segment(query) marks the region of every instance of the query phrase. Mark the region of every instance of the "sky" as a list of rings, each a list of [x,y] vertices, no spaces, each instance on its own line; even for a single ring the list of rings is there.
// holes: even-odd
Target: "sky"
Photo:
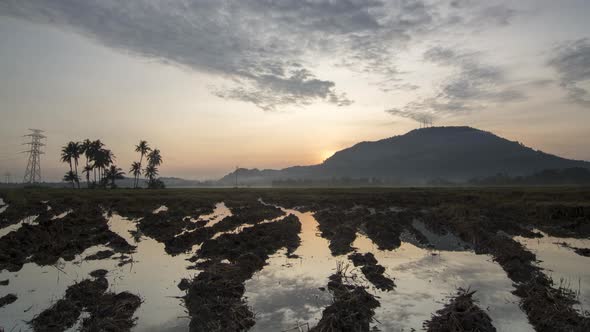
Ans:
[[[22,181],[27,155],[22,153],[28,128],[44,129],[47,137],[41,164],[44,181],[60,180],[69,166],[60,162],[60,148],[69,141],[101,139],[115,154],[117,165],[128,171],[131,162],[140,158],[133,148],[141,138],[161,150],[164,160],[159,175],[199,179],[218,178],[239,166],[249,168],[279,168],[320,163],[335,152],[361,141],[376,140],[406,133],[427,119],[437,126],[468,125],[567,158],[590,160],[590,8],[590,0],[524,0],[520,1],[432,0],[100,0],[1,0],[0,5],[0,173],[10,173],[12,181]]]

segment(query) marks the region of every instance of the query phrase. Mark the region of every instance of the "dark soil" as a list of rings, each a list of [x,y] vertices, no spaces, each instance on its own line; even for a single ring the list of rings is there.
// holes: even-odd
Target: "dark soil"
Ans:
[[[507,235],[500,224],[480,211],[477,213],[470,208],[465,207],[461,209],[445,210],[438,210],[447,216],[448,224],[456,234],[464,240],[473,243],[477,253],[493,255],[494,259],[507,273],[509,278],[516,282],[514,294],[521,298],[521,306],[527,315],[534,328],[538,331],[590,331],[590,318],[582,315],[573,309],[573,304],[577,303],[574,293],[560,288],[556,288],[551,279],[546,276],[540,268],[535,265],[536,258],[534,254],[527,250],[519,243]]]
[[[228,205],[233,215],[226,217],[211,227],[202,227],[175,237],[171,237],[165,240],[166,250],[169,254],[177,254],[186,252],[192,248],[195,244],[200,244],[209,239],[219,232],[227,232],[233,230],[242,225],[254,225],[266,220],[274,219],[284,215],[283,211],[276,207],[265,205],[256,200],[252,200],[245,205],[236,206]]]
[[[108,271],[104,269],[100,269],[92,271],[89,275],[95,278],[105,277],[108,273]]]
[[[301,227],[299,220],[292,214],[276,222],[255,225],[236,234],[224,234],[215,239],[205,241],[195,257],[202,259],[208,259],[205,264],[199,264],[199,268],[205,269],[190,282],[181,281],[179,288],[186,289],[185,303],[192,318],[190,325],[190,331],[243,331],[254,325],[254,315],[249,309],[242,298],[244,291],[244,282],[252,277],[255,272],[263,268],[269,256],[282,248],[287,248],[288,253],[293,252],[299,245],[300,241],[299,234]],[[230,264],[220,262],[225,259],[229,259]]]
[[[129,331],[135,324],[133,314],[140,305],[141,301],[138,296],[125,292],[117,294],[106,292],[108,288],[108,282],[102,275],[92,280],[86,279],[67,288],[65,296],[33,319],[30,323],[34,331],[62,331],[73,326],[77,322],[82,311],[88,312],[90,316],[82,321],[81,331]]]
[[[496,330],[492,324],[492,320],[487,313],[477,306],[473,297],[474,291],[459,289],[458,293],[445,305],[443,309],[438,310],[434,316],[429,321],[425,322],[424,327],[430,332],[460,332],[467,331],[490,332],[495,332]]]
[[[567,243],[565,242],[561,242],[563,243],[556,243],[566,248],[570,249],[580,256],[590,257],[590,248],[580,248],[571,246]]]
[[[328,285],[328,289],[333,293],[334,302],[323,310],[321,321],[309,331],[324,332],[351,331],[369,331],[374,314],[374,310],[380,305],[373,295],[367,292],[364,287],[344,283],[345,275],[340,271],[330,276]]]
[[[87,256],[85,259],[86,260],[100,260],[108,258],[114,255],[115,253],[114,251],[110,250],[101,250],[103,251],[98,251],[98,252],[92,255]]]
[[[25,224],[19,229],[4,236],[0,242],[0,270],[18,271],[26,262],[33,262],[39,265],[47,265],[54,264],[60,257],[68,261],[73,259],[87,249],[100,244],[109,246],[118,252],[131,252],[134,248],[118,235],[109,230],[106,220],[98,208],[85,210],[82,212],[74,211],[58,221],[40,217],[38,225],[31,225]]]
[[[385,271],[385,268],[377,263],[377,261],[372,253],[361,254],[359,253],[355,253],[348,256],[355,266],[361,266],[361,272],[365,275],[366,279],[370,282],[376,287],[381,290],[388,291],[394,289],[395,285],[394,281],[384,275]]]
[[[14,302],[18,299],[16,295],[14,294],[8,294],[0,298],[0,308],[1,308]]]

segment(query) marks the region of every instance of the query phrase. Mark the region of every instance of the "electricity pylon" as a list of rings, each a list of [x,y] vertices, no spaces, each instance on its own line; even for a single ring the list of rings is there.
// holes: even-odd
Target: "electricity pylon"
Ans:
[[[28,135],[24,135],[24,137],[31,137],[31,142],[23,143],[25,145],[30,145],[30,149],[26,151],[23,151],[23,153],[29,153],[28,163],[27,164],[23,181],[25,183],[37,183],[41,181],[41,172],[40,155],[45,153],[41,149],[45,144],[41,141],[47,137],[42,134],[43,130],[37,129],[28,129],[32,132]]]

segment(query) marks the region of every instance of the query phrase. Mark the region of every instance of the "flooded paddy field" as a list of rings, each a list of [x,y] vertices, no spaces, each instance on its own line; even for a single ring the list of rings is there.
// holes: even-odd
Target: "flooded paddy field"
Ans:
[[[430,331],[590,331],[590,190],[561,188],[533,189],[264,189],[78,190],[0,190],[0,331]]]

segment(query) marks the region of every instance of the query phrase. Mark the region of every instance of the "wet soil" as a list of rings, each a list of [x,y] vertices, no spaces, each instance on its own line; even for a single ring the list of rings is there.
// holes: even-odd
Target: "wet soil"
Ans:
[[[371,322],[373,321],[374,311],[380,305],[373,295],[367,292],[365,287],[353,284],[347,276],[344,267],[329,277],[328,289],[333,295],[333,303],[324,309],[321,319],[317,325],[310,330],[320,332],[353,331],[369,331]]]
[[[474,291],[459,289],[457,294],[449,300],[442,309],[438,310],[432,318],[423,325],[428,332],[451,332],[468,331],[495,332],[496,328],[492,325],[492,321],[488,314],[478,306],[473,298]]]
[[[384,275],[385,271],[385,267],[381,265],[377,264],[377,260],[372,253],[360,254],[362,253],[355,253],[348,256],[355,266],[361,266],[361,270],[367,280],[380,290],[384,290],[388,291],[394,289],[395,285],[394,281]]]
[[[204,263],[196,263],[203,271],[190,282],[182,281],[179,287],[188,289],[184,300],[187,308],[192,317],[190,331],[242,331],[254,326],[254,315],[242,298],[245,291],[244,282],[252,277],[255,272],[263,268],[269,256],[282,248],[286,248],[288,253],[292,252],[298,247],[300,240],[298,235],[302,227],[296,216],[290,215],[278,221],[256,225],[245,229],[239,233],[231,233],[223,234],[217,238],[205,241],[195,256],[195,260],[200,259],[207,259]],[[229,263],[221,262],[228,259]]]
[[[88,312],[89,316],[82,319],[80,331],[129,331],[135,324],[132,317],[136,309],[141,305],[140,297],[127,292],[123,292],[116,294],[108,292],[108,280],[103,276],[99,276],[94,279],[85,279],[67,288],[65,296],[49,308],[43,311],[30,322],[34,331],[62,331],[73,326],[78,320],[82,312]]]
[[[107,245],[117,252],[126,253],[132,252],[134,248],[122,238],[109,230],[106,220],[98,208],[84,210],[83,212],[73,211],[61,219],[54,220],[40,216],[36,225],[23,224],[21,228],[6,235],[0,240],[0,271],[4,269],[11,271],[19,271],[24,263],[33,262],[39,265],[48,265],[55,264],[60,257],[67,261],[72,260],[86,249],[98,245]]]
[[[17,296],[14,294],[8,294],[0,298],[0,308],[1,308],[14,302],[17,300]]]
[[[542,236],[535,228],[555,237],[590,238],[590,190],[583,189],[416,189],[231,190],[105,191],[33,190],[0,192],[8,207],[0,216],[0,228],[19,223],[24,217],[37,216],[36,225],[26,224],[0,238],[0,270],[19,271],[24,264],[52,265],[62,259],[68,261],[91,247],[101,245],[109,247],[90,256],[86,259],[107,259],[115,254],[131,254],[134,248],[124,239],[109,229],[104,211],[110,211],[135,220],[138,232],[164,244],[166,252],[172,255],[192,253],[193,247],[201,245],[191,260],[200,274],[179,284],[186,292],[184,299],[191,320],[191,331],[234,331],[247,329],[255,325],[255,318],[244,299],[244,283],[264,267],[269,256],[284,248],[290,257],[299,244],[300,223],[294,215],[273,221],[285,213],[278,208],[262,204],[258,200],[303,211],[313,211],[318,223],[319,234],[329,241],[330,254],[337,256],[355,252],[353,244],[359,234],[366,235],[380,250],[389,251],[399,248],[405,235],[411,235],[419,247],[438,248],[424,230],[437,234],[452,234],[477,253],[492,256],[514,283],[515,291],[530,322],[539,331],[590,331],[590,318],[573,308],[577,300],[574,293],[556,285],[536,263],[536,255],[513,239],[515,235],[531,238]],[[97,272],[93,278],[72,286],[64,297],[35,319],[41,324],[37,330],[50,330],[75,325],[83,311],[91,315],[82,321],[82,330],[100,330],[112,325],[124,330],[132,328],[131,318],[140,300],[128,293],[113,294],[106,292],[104,272]],[[367,331],[379,302],[367,289],[336,273],[332,275],[328,289],[333,293],[334,303],[324,309],[322,318],[314,330],[323,331],[342,330]],[[390,290],[396,285],[384,274],[385,268],[366,254],[353,254],[349,258],[378,289]],[[216,202],[225,202],[233,214],[209,226],[198,217],[213,212]],[[464,292],[448,303],[430,322],[470,302],[471,296]],[[487,319],[469,305],[479,325],[486,326]],[[571,248],[581,255],[588,255],[588,248]],[[60,219],[51,219],[71,209],[73,211]],[[84,302],[91,297],[100,307]],[[162,204],[168,208],[154,213]],[[86,293],[84,299],[75,295]]]

